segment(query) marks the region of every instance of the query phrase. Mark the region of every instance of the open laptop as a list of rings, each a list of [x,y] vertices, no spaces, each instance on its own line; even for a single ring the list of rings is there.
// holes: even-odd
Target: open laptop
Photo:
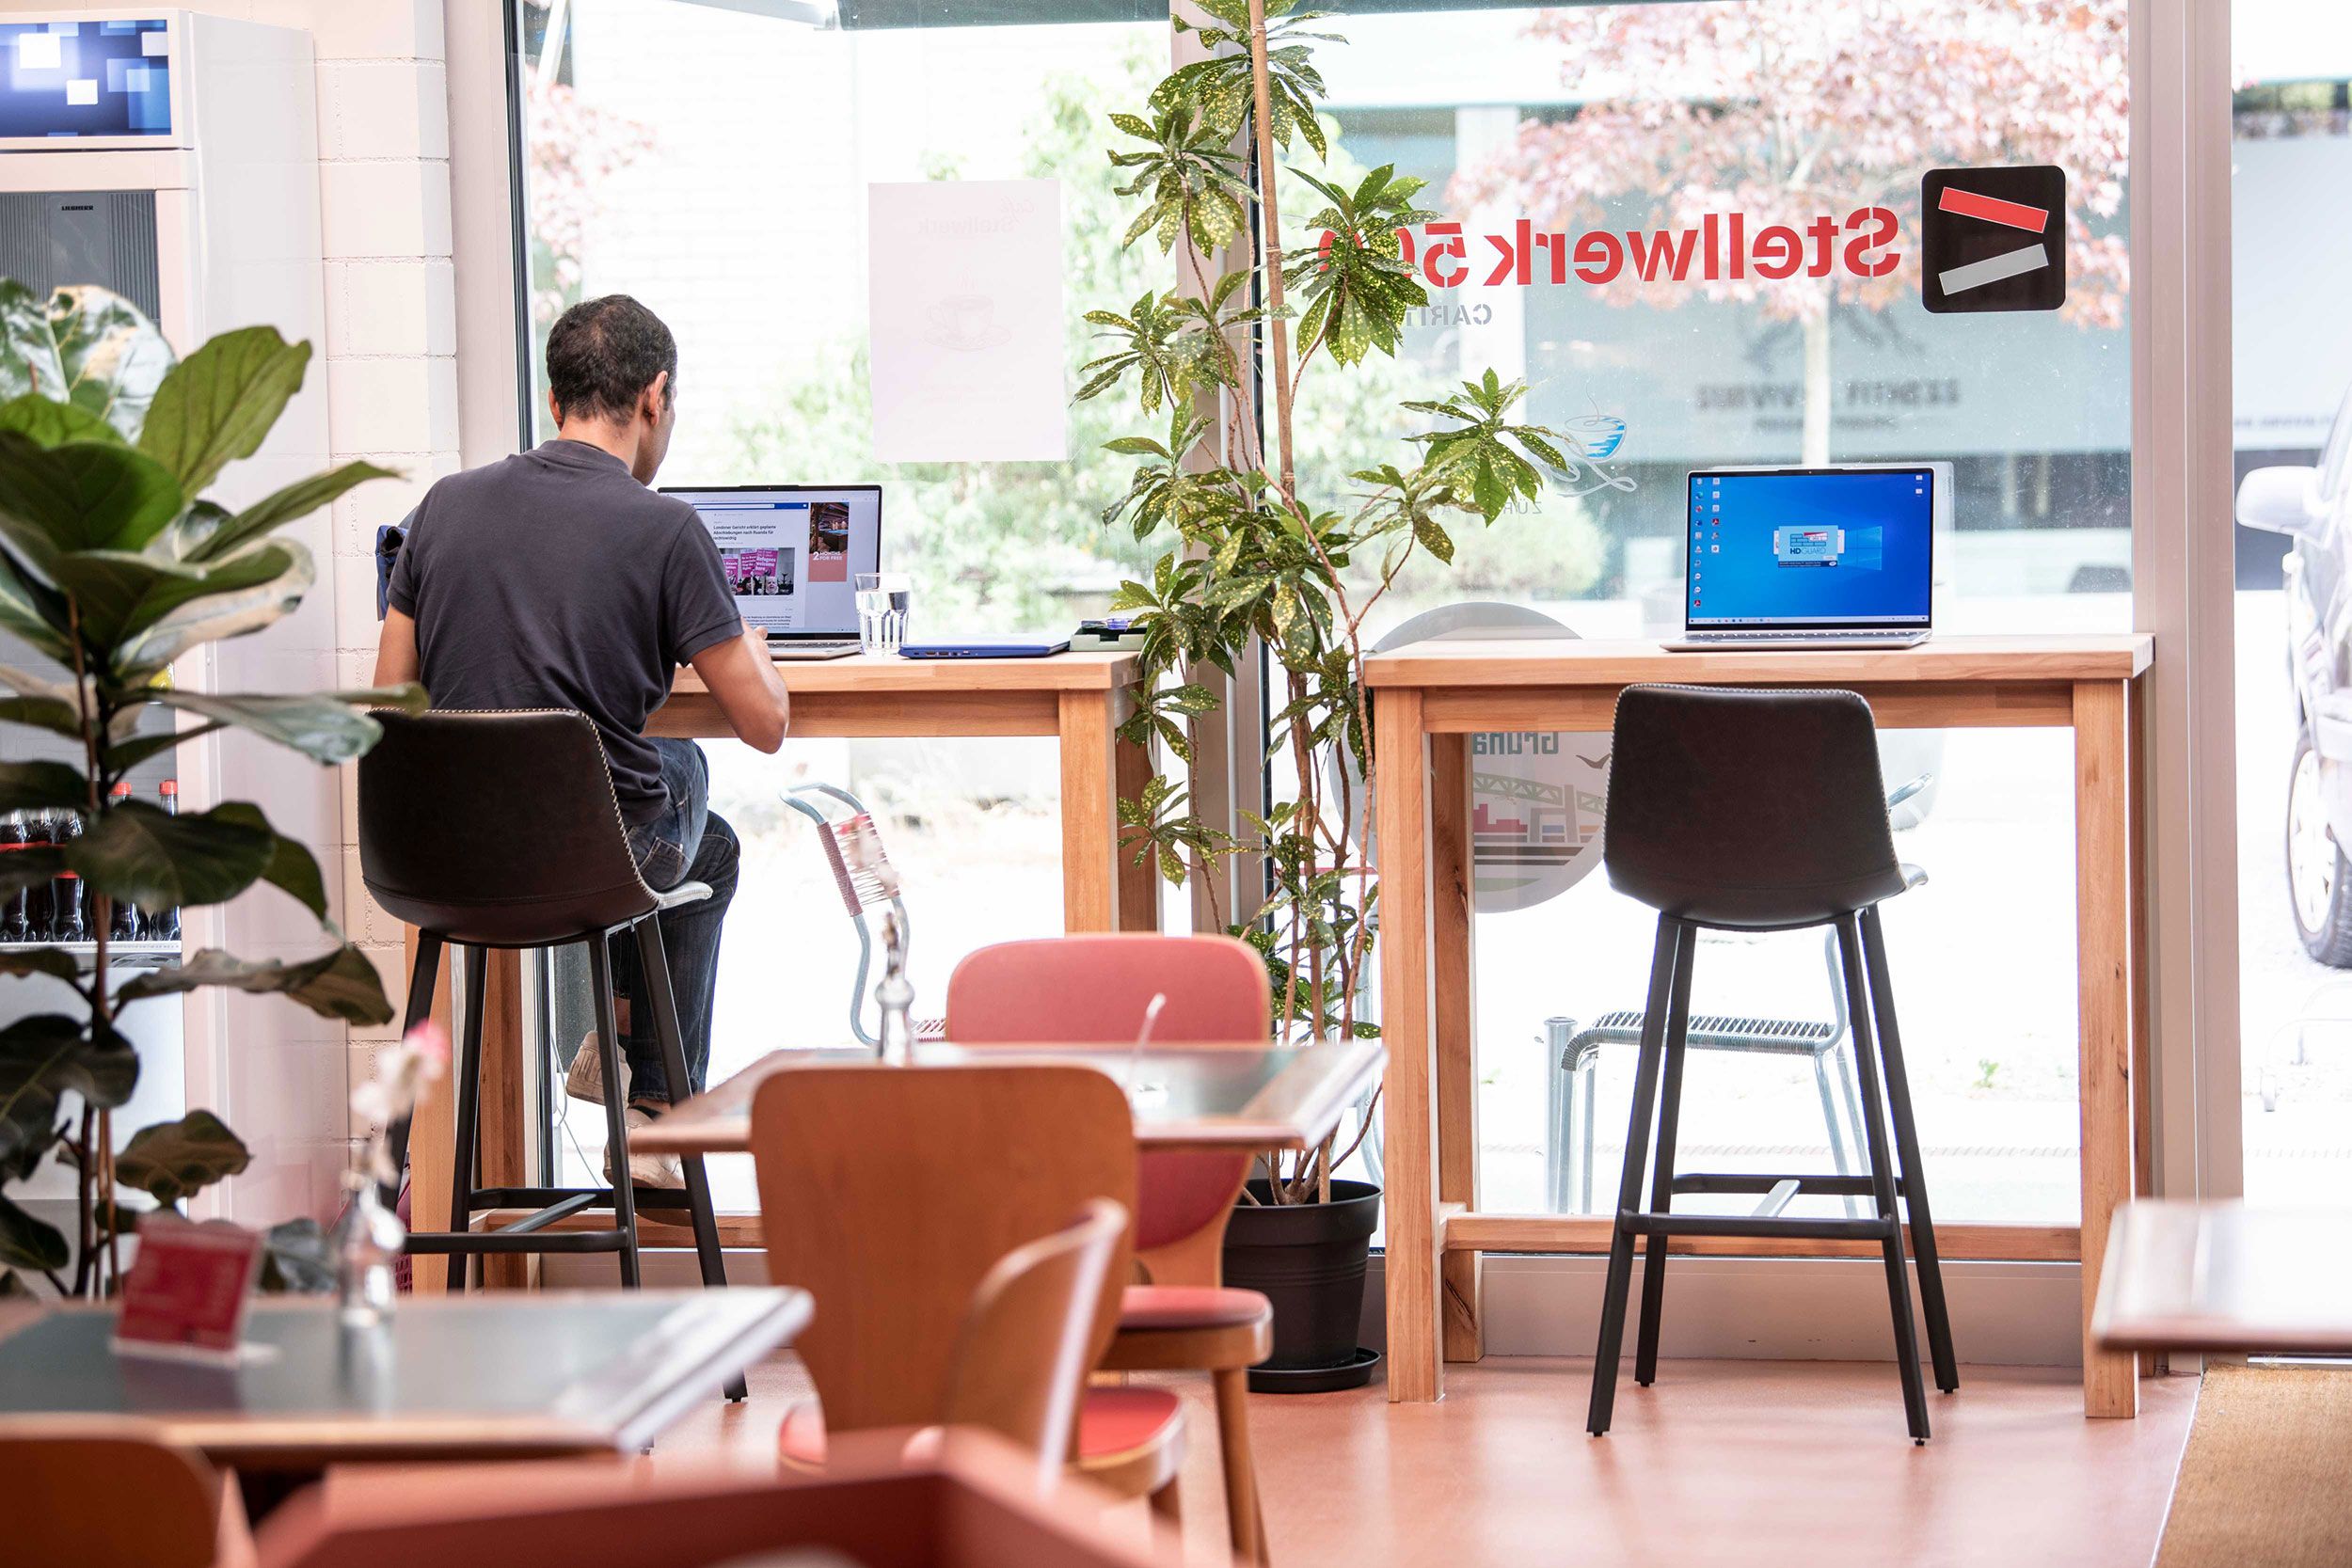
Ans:
[[[771,655],[778,659],[827,659],[859,651],[854,577],[880,569],[881,486],[872,484],[837,486],[663,487],[693,506],[719,546],[723,567],[744,620],[766,630]]]
[[[1691,472],[1686,499],[1684,635],[1667,647],[1685,651],[1739,648],[1901,647],[1922,642],[1931,635],[1934,537],[1938,518],[1949,515],[1951,469],[1947,463],[1844,465],[1825,467],[1720,468]]]

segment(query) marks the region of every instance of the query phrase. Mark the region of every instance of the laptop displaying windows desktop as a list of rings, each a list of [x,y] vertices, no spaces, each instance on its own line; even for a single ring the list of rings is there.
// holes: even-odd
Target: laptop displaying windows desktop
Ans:
[[[1677,649],[1840,645],[1905,646],[1924,641],[1931,632],[1934,539],[1937,518],[1949,513],[1949,464],[1857,465],[1805,468],[1722,468],[1691,472],[1688,479],[1683,639],[1668,645]]]
[[[766,486],[663,488],[692,505],[718,546],[728,582],[744,619],[767,631],[771,654],[780,658],[831,658],[855,653],[859,645],[853,578],[879,569],[881,486]]]

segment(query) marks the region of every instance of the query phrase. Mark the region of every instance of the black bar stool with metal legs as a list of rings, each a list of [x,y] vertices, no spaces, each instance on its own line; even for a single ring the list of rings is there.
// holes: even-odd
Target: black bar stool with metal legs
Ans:
[[[473,1257],[525,1253],[618,1253],[623,1286],[640,1285],[638,1209],[688,1209],[705,1285],[726,1283],[706,1168],[700,1156],[684,1157],[685,1193],[636,1189],[625,1180],[604,1188],[478,1187],[480,1073],[487,950],[586,945],[590,957],[612,1169],[628,1170],[623,1081],[607,942],[624,931],[632,934],[674,1103],[689,1078],[658,913],[710,896],[709,887],[692,882],[657,893],[637,873],[595,724],[576,710],[552,709],[379,714],[385,735],[358,764],[359,845],[363,880],[379,904],[420,932],[405,1022],[411,1029],[427,1017],[445,944],[463,949],[467,997],[461,1041],[451,1069],[457,1093],[452,1210],[447,1232],[410,1231],[407,1251],[451,1256],[450,1290],[463,1291]],[[526,1217],[491,1231],[472,1228],[477,1212],[514,1206],[532,1209]],[[590,1209],[612,1211],[612,1226],[585,1231],[548,1228]],[[396,1169],[405,1164],[408,1129],[403,1121],[389,1139]],[[745,1396],[739,1377],[728,1397]]]
[[[1659,911],[1658,932],[1608,1272],[1587,1425],[1597,1436],[1611,1424],[1636,1237],[1645,1238],[1635,1381],[1654,1382],[1669,1239],[1679,1235],[1870,1240],[1882,1246],[1909,1432],[1920,1443],[1931,1435],[1905,1267],[1903,1219],[1907,1213],[1936,1386],[1956,1390],[1958,1375],[1877,905],[1913,883],[1895,853],[1883,794],[1873,721],[1867,704],[1854,692],[1634,686],[1621,693],[1614,720],[1603,863],[1615,889]],[[1677,1174],[1676,1146],[1688,1036],[1692,970],[1700,928],[1773,930],[1834,926],[1854,1037],[1868,1176]],[[1799,1195],[1868,1196],[1876,1212],[1862,1218],[1789,1217],[1781,1212]],[[1675,1212],[1677,1195],[1762,1194],[1755,1212],[1740,1216]],[[1654,1117],[1658,1142],[1646,1203],[1642,1180]]]

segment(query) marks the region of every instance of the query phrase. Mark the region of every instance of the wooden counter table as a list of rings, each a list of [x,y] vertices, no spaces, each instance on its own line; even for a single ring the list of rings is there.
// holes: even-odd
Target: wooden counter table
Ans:
[[[1376,833],[1382,875],[1380,947],[1386,1072],[1386,1277],[1390,1399],[1429,1402],[1441,1393],[1441,1360],[1479,1357],[1482,1252],[1607,1253],[1613,1229],[1609,1216],[1481,1213],[1476,1206],[1468,737],[1480,732],[1606,732],[1621,688],[1643,682],[1846,688],[1865,696],[1883,728],[2062,727],[2074,730],[2081,1148],[2081,1225],[1942,1225],[1937,1235],[1945,1259],[2082,1260],[2085,1413],[2126,1418],[2137,1413],[2136,1357],[2092,1345],[2089,1330],[2100,1259],[2081,1236],[2105,1237],[2112,1212],[2136,1188],[2134,1055],[2146,1042],[2137,678],[2152,661],[2153,639],[2143,634],[1941,637],[1914,649],[1669,653],[1649,642],[1572,639],[1420,642],[1367,659],[1376,740]],[[1772,1243],[1771,1253],[1877,1253],[1863,1243]],[[1756,1243],[1691,1237],[1677,1251],[1755,1252]]]
[[[1127,714],[1137,664],[1132,653],[1068,653],[1046,658],[917,660],[870,656],[778,664],[791,696],[791,738],[1045,736],[1058,741],[1064,928],[1071,932],[1156,929],[1157,884],[1152,867],[1133,865],[1118,853],[1117,799],[1138,791],[1152,773],[1148,753],[1117,738],[1116,728]],[[524,1053],[520,954],[490,953],[483,1051],[488,1068],[481,1101],[482,1185],[528,1184],[522,1075]],[[453,1109],[445,1080],[420,1107],[412,1128],[411,1210],[428,1228],[441,1226],[449,1203]],[[648,735],[724,739],[732,734],[697,675],[682,669],[669,702],[651,718]],[[446,1259],[421,1256],[413,1262],[419,1289],[439,1290]],[[490,1262],[492,1281],[516,1281],[524,1259]],[[435,1015],[448,1022],[448,976],[458,965],[445,961]]]

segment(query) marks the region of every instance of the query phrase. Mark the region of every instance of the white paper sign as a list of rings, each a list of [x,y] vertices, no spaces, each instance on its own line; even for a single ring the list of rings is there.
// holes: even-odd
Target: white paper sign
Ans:
[[[1065,461],[1068,456],[1059,181],[888,182],[869,184],[869,359],[875,458],[881,462]]]

